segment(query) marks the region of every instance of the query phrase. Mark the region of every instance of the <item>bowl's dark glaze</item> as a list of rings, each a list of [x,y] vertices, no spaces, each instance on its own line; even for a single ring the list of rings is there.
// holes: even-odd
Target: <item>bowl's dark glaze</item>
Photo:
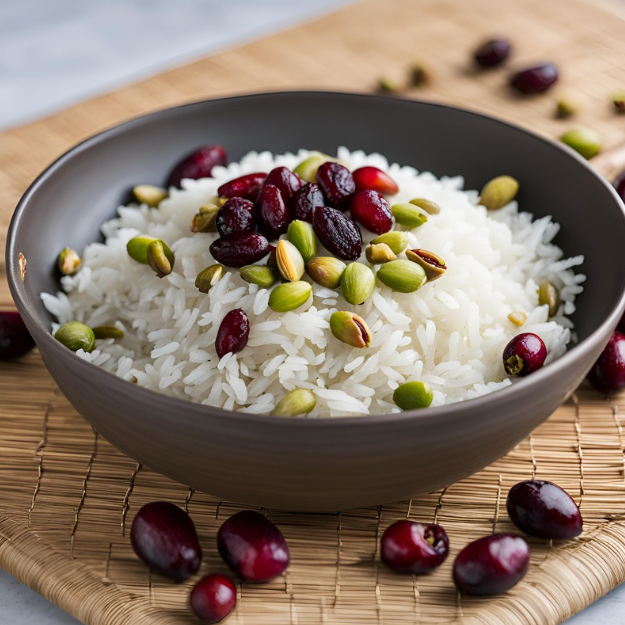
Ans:
[[[7,248],[7,265],[12,293],[48,367],[60,387],[81,414],[108,440],[141,462],[187,484],[219,496],[258,505],[307,510],[331,510],[395,500],[445,485],[477,470],[505,453],[540,423],[575,389],[599,354],[625,306],[625,219],[623,208],[612,188],[572,151],[507,124],[466,111],[421,102],[360,95],[303,92],[253,95],[197,103],[142,117],[95,136],[67,153],[40,176],[23,197],[12,221]],[[392,160],[440,175],[465,175],[468,188],[480,188],[485,181],[504,172],[521,180],[519,199],[523,208],[538,216],[552,214],[562,227],[556,241],[568,255],[585,254],[583,270],[589,277],[574,316],[580,344],[554,363],[495,395],[450,406],[390,416],[319,420],[288,419],[232,413],[171,398],[133,385],[81,360],[48,335],[50,318],[40,302],[39,292],[59,290],[53,260],[65,244],[79,250],[98,237],[98,229],[137,182],[162,184],[174,163],[193,148],[206,143],[222,143],[234,161],[251,149],[279,152],[308,147],[331,153],[340,145],[382,153]],[[21,251],[28,260],[25,284],[20,279],[18,255]]]

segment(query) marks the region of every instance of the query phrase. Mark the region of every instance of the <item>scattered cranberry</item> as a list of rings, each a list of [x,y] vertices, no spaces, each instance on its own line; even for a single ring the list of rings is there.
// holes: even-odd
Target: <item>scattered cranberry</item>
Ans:
[[[232,612],[236,604],[236,587],[233,581],[229,577],[219,574],[210,574],[199,581],[193,589],[190,595],[190,604],[195,614],[204,622],[210,624],[219,622]]]
[[[453,578],[456,585],[460,590],[469,594],[480,595],[490,595],[505,592],[517,584],[524,576],[528,569],[530,553],[528,544],[522,537],[511,534],[496,534],[482,538],[470,543],[458,554],[453,567]]]
[[[313,221],[313,228],[319,239],[326,249],[343,260],[354,260],[360,257],[362,245],[362,237],[358,226],[341,212],[333,208],[325,206],[317,209],[314,214]]]
[[[301,188],[302,183],[298,176],[291,171],[286,167],[276,167],[269,173],[265,181],[264,185],[274,185],[279,189],[286,204],[290,205],[293,195]]]
[[[613,392],[625,387],[625,334],[615,330],[608,343],[598,359],[593,366],[588,375],[588,379],[592,386],[597,390],[604,393],[608,393]]]
[[[343,210],[347,209],[349,205],[349,201],[356,191],[356,187],[353,175],[345,166],[335,162],[326,162],[320,166],[317,172],[317,181],[321,189],[329,204],[333,207]]]
[[[252,264],[260,260],[270,252],[269,244],[266,238],[260,234],[248,232],[239,232],[215,240],[210,246],[210,253],[217,262],[229,267],[241,267],[248,264]]]
[[[367,190],[372,190],[382,194],[395,195],[399,190],[397,183],[385,172],[373,166],[365,166],[355,170],[352,175],[356,186],[356,192]]]
[[[26,354],[33,348],[35,344],[22,319],[18,312],[14,311],[0,311],[0,360],[9,360],[18,358]]]
[[[625,202],[625,170],[614,180],[613,185],[617,193],[623,202]]]
[[[286,232],[291,219],[290,210],[288,206],[285,202],[282,194],[277,186],[265,184],[262,189],[258,202],[259,219],[261,231],[264,232],[269,239],[277,239],[282,234]]]
[[[307,183],[298,191],[294,194],[292,203],[293,207],[293,213],[294,219],[306,221],[312,223],[314,213],[316,209],[325,205],[325,199],[319,187],[316,183]]]
[[[560,487],[550,482],[535,480],[521,482],[512,487],[509,491],[506,504],[508,513],[514,524],[525,533],[542,538],[561,539],[572,538],[579,535],[582,531],[583,520],[578,507],[571,497]]]
[[[494,67],[504,62],[508,57],[511,50],[511,46],[507,39],[497,38],[484,42],[474,53],[474,58],[477,64],[484,68]]]
[[[509,375],[514,375],[525,376],[535,371],[543,366],[547,353],[545,345],[541,338],[535,334],[531,333],[521,333],[513,338],[506,346],[503,353],[503,362],[505,371]]]
[[[287,568],[290,558],[288,546],[282,534],[276,526],[261,514],[253,511],[243,511],[234,515],[224,522],[218,531],[217,542],[219,552],[229,566],[238,574],[246,580],[260,582],[269,580],[279,575]]]
[[[350,212],[353,219],[361,224],[368,230],[378,234],[382,234],[389,231],[393,227],[392,213],[389,204],[379,192],[371,190],[365,190],[357,193],[352,200]]]
[[[180,187],[181,179],[198,179],[210,176],[215,165],[225,166],[228,161],[227,154],[223,147],[215,145],[203,147],[184,158],[173,170],[170,174],[167,181],[167,186],[171,186]]]
[[[176,505],[166,502],[154,502],[145,505],[138,511],[133,521],[131,531],[131,543],[136,554],[152,570],[176,581],[183,581],[198,570],[202,554],[195,527],[189,515]]]
[[[215,342],[216,351],[220,359],[228,353],[236,353],[242,351],[247,344],[249,335],[249,321],[245,312],[241,309],[234,309],[227,313],[220,325]]]
[[[264,173],[252,173],[239,177],[221,185],[218,189],[218,196],[229,198],[239,197],[253,201],[257,200],[267,175]]]
[[[219,209],[216,220],[216,226],[220,236],[227,236],[236,232],[245,232],[254,231],[256,227],[256,210],[254,204],[249,200],[238,197],[230,199]]]
[[[510,84],[521,93],[528,94],[532,94],[544,92],[556,82],[558,78],[558,72],[556,66],[551,63],[548,63],[528,68],[513,75],[510,80]]]
[[[443,563],[449,553],[449,540],[445,531],[440,525],[415,523],[406,519],[392,524],[385,531],[381,539],[381,558],[384,563],[397,572],[415,574],[425,574],[435,569]]]

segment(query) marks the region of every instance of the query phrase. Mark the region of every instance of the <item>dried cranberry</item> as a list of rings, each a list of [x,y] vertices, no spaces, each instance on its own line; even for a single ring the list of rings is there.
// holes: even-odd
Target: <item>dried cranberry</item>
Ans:
[[[558,486],[550,482],[537,480],[530,480],[521,482],[512,487],[508,493],[506,505],[509,516],[517,527],[528,534],[539,537],[554,539],[563,539],[572,538],[579,535],[582,531],[583,520],[578,506],[568,494]]]
[[[482,538],[470,543],[458,554],[453,567],[453,578],[456,585],[460,590],[469,594],[480,595],[490,595],[505,592],[517,584],[524,576],[528,569],[530,552],[528,544],[522,537],[511,534],[496,534]]]
[[[151,570],[166,576],[176,581],[183,581],[198,570],[202,554],[195,527],[189,515],[176,505],[162,501],[145,504],[137,513],[133,521],[131,531],[131,543],[136,554]]]
[[[277,167],[270,171],[265,181],[264,185],[271,185],[275,186],[279,189],[286,204],[290,205],[293,195],[302,187],[302,183],[298,176],[291,171],[287,167],[281,166],[283,167]]]
[[[354,170],[353,175],[357,192],[368,190],[376,191],[379,193],[391,195],[398,193],[399,188],[396,182],[385,172],[373,166],[365,166]]]
[[[247,344],[249,335],[249,321],[245,312],[241,309],[235,309],[228,312],[221,322],[217,335],[215,344],[217,355],[221,358],[229,353],[236,353],[242,351]]]
[[[378,234],[382,234],[391,230],[393,225],[392,214],[390,206],[383,196],[376,191],[370,190],[365,190],[356,194],[352,200],[350,213],[353,219],[361,224],[370,231]]]
[[[229,198],[239,197],[250,200],[255,202],[258,198],[262,187],[267,176],[265,173],[252,173],[241,176],[223,184],[218,189],[218,196]]]
[[[327,201],[331,206],[345,211],[349,207],[349,202],[356,190],[354,178],[350,171],[344,166],[335,162],[326,162],[320,166],[317,172],[317,181]]]
[[[315,211],[313,219],[313,228],[319,239],[326,249],[343,260],[355,260],[361,256],[362,237],[358,226],[341,212],[331,207],[321,207]]]
[[[210,246],[210,253],[217,262],[229,267],[241,267],[248,264],[252,264],[260,260],[270,252],[269,244],[266,238],[260,234],[247,232],[239,232],[215,240]]]
[[[591,385],[597,390],[601,392],[608,393],[613,392],[625,387],[625,334],[615,331],[611,336],[605,348],[591,369],[588,375],[588,379]]]
[[[382,561],[394,570],[401,573],[422,574],[432,571],[443,563],[449,553],[449,540],[445,531],[440,525],[415,523],[407,520],[403,520],[392,524],[385,531],[381,539],[380,552]]]
[[[290,558],[288,547],[283,535],[275,525],[261,514],[253,511],[243,511],[234,515],[224,522],[218,531],[217,542],[219,553],[230,567],[238,574],[246,580],[259,582],[268,580],[279,575],[287,568]]]
[[[215,165],[225,166],[228,161],[227,154],[223,147],[217,145],[203,147],[184,158],[173,170],[170,174],[167,181],[167,186],[171,186],[180,187],[181,179],[198,179],[210,176]]]
[[[484,68],[494,67],[504,62],[508,57],[511,50],[511,46],[508,40],[501,38],[497,38],[484,42],[474,53],[474,58],[477,64]]]
[[[33,348],[35,344],[27,328],[18,312],[14,311],[0,311],[0,360],[9,360],[18,358],[26,354]]]
[[[293,212],[294,219],[306,221],[312,223],[314,213],[316,209],[325,205],[325,199],[319,187],[316,183],[307,183],[298,191],[294,194],[292,202]]]
[[[210,574],[200,580],[193,589],[190,595],[190,602],[192,609],[199,619],[206,623],[211,624],[219,622],[232,612],[236,604],[236,587],[233,581],[229,577],[219,574]]]
[[[558,72],[556,66],[550,62],[525,69],[513,75],[510,80],[510,84],[521,93],[532,94],[544,92],[556,82],[558,78]]]
[[[503,353],[503,362],[505,371],[509,375],[515,375],[524,376],[533,372],[542,367],[547,355],[547,351],[544,343],[540,337],[532,333],[521,333],[513,338],[506,346]]]
[[[236,232],[245,232],[254,231],[256,227],[256,210],[254,204],[249,200],[238,197],[228,200],[219,210],[216,219],[216,226],[218,231],[221,236],[227,236]]]
[[[264,184],[258,201],[259,223],[261,230],[270,239],[277,239],[282,234],[286,232],[291,219],[290,209],[284,200],[280,191],[277,186]]]

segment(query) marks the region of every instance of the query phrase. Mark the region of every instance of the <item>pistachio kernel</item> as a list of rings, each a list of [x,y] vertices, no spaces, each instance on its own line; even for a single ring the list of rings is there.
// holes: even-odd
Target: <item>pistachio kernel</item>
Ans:
[[[519,188],[519,184],[517,180],[511,176],[503,175],[494,178],[487,183],[482,189],[480,194],[479,203],[484,206],[489,210],[497,210],[503,207],[512,201],[515,197]]]
[[[578,112],[578,106],[572,101],[567,98],[560,98],[556,104],[556,117],[562,119],[566,119],[571,117]]]
[[[616,92],[612,94],[611,99],[613,104],[617,111],[621,113],[625,112],[625,90],[621,90]]]
[[[305,265],[303,257],[295,245],[286,239],[280,239],[276,248],[276,260],[280,274],[287,280],[291,282],[299,281],[303,275],[305,270]]]
[[[335,162],[335,159],[321,152],[313,151],[310,156],[301,162],[293,169],[293,173],[306,182],[316,182],[316,177],[319,167],[326,162],[330,161]]]
[[[340,286],[343,273],[347,266],[339,259],[332,257],[317,257],[310,260],[306,265],[306,270],[310,278],[318,284],[325,287],[334,289]]]
[[[160,239],[156,239],[148,245],[147,252],[148,263],[157,276],[157,277],[162,278],[171,273],[173,269],[175,258],[173,254],[165,242]]]
[[[385,93],[398,93],[403,89],[403,85],[398,81],[388,76],[383,76],[378,79],[378,91]]]
[[[556,287],[549,281],[545,281],[539,286],[538,293],[539,306],[548,305],[548,313],[550,318],[556,315],[560,305],[560,296]]]
[[[442,258],[427,250],[422,249],[406,250],[406,256],[408,260],[416,263],[422,267],[425,272],[426,278],[429,281],[434,281],[441,277],[447,269],[445,262]]]
[[[195,285],[201,293],[206,293],[224,276],[225,268],[220,264],[213,264],[200,271],[197,275],[195,281]]]
[[[200,232],[204,233],[209,232],[217,232],[216,220],[219,209],[219,205],[208,203],[201,206],[198,211],[193,217],[191,223],[191,232],[195,233]]]
[[[576,151],[586,159],[590,159],[598,154],[602,148],[602,142],[600,136],[593,130],[585,128],[581,128],[568,131],[561,136],[561,141]]]
[[[358,305],[364,303],[373,293],[375,289],[375,277],[373,272],[364,264],[357,262],[349,263],[342,275],[341,282],[341,290],[344,298],[349,304]]]
[[[384,233],[371,241],[372,244],[384,243],[391,249],[394,254],[399,254],[407,248],[408,244],[408,236],[403,232],[395,230]]]
[[[95,347],[95,336],[93,330],[83,323],[75,321],[71,321],[60,327],[54,334],[54,338],[72,351],[77,351],[82,348],[85,352],[91,352]]]
[[[92,329],[96,339],[120,339],[124,337],[124,332],[120,329],[115,326],[99,326]]]
[[[371,243],[366,249],[365,254],[368,261],[372,264],[382,264],[396,259],[396,256],[390,247],[385,243]]]
[[[168,192],[164,189],[157,186],[146,184],[138,185],[133,188],[133,194],[139,203],[145,204],[151,207],[158,207],[161,201],[168,197]]]
[[[330,318],[330,328],[333,335],[339,340],[353,347],[360,348],[370,347],[371,339],[371,333],[364,319],[354,313],[346,311],[339,311],[332,314]]]
[[[427,222],[428,218],[426,213],[421,210],[411,203],[399,203],[391,206],[391,211],[397,223],[412,229],[419,227]]]
[[[297,388],[287,393],[277,404],[273,411],[273,415],[292,417],[306,414],[312,411],[316,404],[316,398],[314,393],[310,390]]]
[[[266,265],[247,265],[239,269],[242,279],[249,283],[258,285],[263,288],[270,288],[279,278],[277,272]]]
[[[150,243],[155,240],[154,238],[146,235],[138,235],[128,241],[126,248],[129,255],[134,260],[142,264],[149,264],[148,261],[147,250]]]
[[[295,281],[293,282],[287,282],[274,288],[269,297],[269,307],[276,312],[287,312],[298,308],[307,302],[312,292],[312,287],[309,283],[302,281]]]
[[[65,247],[58,255],[57,263],[60,273],[65,276],[75,274],[78,270],[82,262],[80,256],[75,251],[68,247]]]
[[[428,85],[432,82],[432,73],[430,69],[420,61],[412,62],[411,69],[411,84],[416,87],[420,87]]]
[[[431,215],[435,215],[440,213],[440,206],[434,202],[430,200],[423,198],[416,198],[409,201],[409,203],[414,205],[422,209],[427,213]]]
[[[315,257],[317,252],[317,243],[312,224],[301,220],[294,220],[289,224],[287,232],[287,240],[297,248],[301,255],[305,263]]]
[[[527,314],[521,311],[513,311],[507,315],[508,320],[512,323],[518,327],[522,327],[528,319]]]
[[[403,410],[408,410],[425,408],[431,405],[433,398],[433,391],[427,383],[420,381],[413,381],[401,384],[396,388],[393,394],[393,400],[396,405]]]
[[[404,293],[409,293],[418,290],[426,281],[426,276],[425,271],[421,266],[414,262],[400,259],[381,265],[376,275],[381,282],[393,290]]]

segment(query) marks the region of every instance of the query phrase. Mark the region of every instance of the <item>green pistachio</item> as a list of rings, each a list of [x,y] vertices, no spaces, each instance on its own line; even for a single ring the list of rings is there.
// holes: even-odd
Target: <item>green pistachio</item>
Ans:
[[[299,251],[305,263],[315,257],[317,252],[317,241],[311,224],[301,220],[294,220],[289,224],[287,232],[287,240],[293,244]]]
[[[307,262],[306,270],[310,278],[318,284],[325,287],[334,289],[339,287],[341,283],[341,279],[346,267],[345,263],[334,257],[316,257]]]
[[[77,351],[82,348],[85,352],[91,352],[95,347],[95,336],[93,330],[86,325],[76,321],[66,323],[55,332],[54,337],[61,343],[72,351]]]
[[[143,264],[149,264],[147,253],[148,247],[151,242],[155,240],[154,238],[146,235],[139,235],[129,240],[126,247],[129,255],[134,260]]]
[[[298,388],[287,393],[278,403],[274,409],[273,415],[292,417],[306,414],[312,411],[316,404],[316,399],[315,395],[311,390]]]
[[[382,92],[389,93],[395,93],[399,92],[403,89],[403,85],[397,80],[391,77],[387,76],[381,76],[378,80],[378,90]]]
[[[195,281],[195,285],[201,293],[206,293],[224,276],[225,268],[220,264],[214,264],[207,267],[198,273]]]
[[[412,204],[422,209],[427,213],[431,215],[440,214],[440,209],[439,205],[429,200],[422,198],[416,198],[409,201],[411,205]]]
[[[527,314],[521,311],[515,311],[508,314],[507,317],[509,321],[518,327],[523,326],[527,320]]]
[[[584,128],[570,130],[561,136],[561,141],[576,151],[586,159],[590,159],[599,153],[602,148],[602,141],[598,134],[592,130]]]
[[[144,184],[133,187],[133,193],[136,199],[141,203],[146,204],[151,207],[157,207],[161,201],[168,197],[168,193],[165,189],[152,185]]]
[[[316,182],[316,175],[319,167],[326,162],[332,161],[333,162],[337,160],[318,151],[313,151],[308,158],[298,164],[292,171],[303,180],[307,182]]]
[[[302,281],[296,281],[292,282],[287,282],[276,287],[271,293],[269,299],[269,307],[276,312],[287,312],[298,308],[307,302],[312,292],[312,288],[309,283]]]
[[[215,205],[219,208],[221,208],[230,198],[225,197],[221,196],[214,196],[209,199],[209,200],[206,204],[206,205],[210,205],[211,204]]]
[[[371,339],[371,332],[366,323],[362,318],[354,313],[345,311],[339,311],[332,314],[330,318],[330,328],[333,335],[339,340],[353,347],[360,348],[370,347]]]
[[[411,203],[399,203],[391,206],[392,213],[397,223],[405,226],[411,229],[416,228],[427,222],[427,214]]]
[[[124,332],[118,328],[114,326],[99,326],[92,329],[96,339],[120,339],[124,337]]]
[[[625,90],[621,90],[616,92],[612,94],[611,99],[613,104],[617,111],[621,113],[625,112]]]
[[[517,180],[511,176],[503,175],[490,180],[481,190],[479,203],[484,206],[489,210],[496,210],[501,208],[511,202],[515,197],[519,188],[519,184]]]
[[[148,244],[147,253],[148,263],[157,276],[157,277],[162,278],[170,274],[173,268],[175,260],[174,254],[171,251],[165,242],[160,239],[156,239]]]
[[[296,246],[286,239],[280,239],[276,248],[276,260],[279,271],[285,280],[292,282],[299,281],[305,272],[305,264],[302,256]]]
[[[553,317],[556,315],[560,305],[560,296],[556,287],[549,281],[544,281],[540,286],[538,292],[539,305],[548,305],[549,317]]]
[[[344,298],[349,304],[358,305],[363,303],[373,294],[375,287],[375,277],[373,272],[364,264],[357,262],[353,262],[348,264],[341,278],[341,290]]]
[[[59,254],[57,261],[57,263],[60,273],[65,276],[75,274],[78,270],[82,262],[80,256],[75,251],[68,247],[65,247]]]
[[[190,230],[195,233],[198,232],[217,232],[216,220],[219,209],[218,205],[212,203],[208,203],[201,206],[196,214],[193,216]]]
[[[265,265],[248,265],[240,268],[240,275],[246,282],[254,284],[264,288],[269,288],[277,281],[279,277],[276,271]]]
[[[405,382],[396,388],[393,394],[393,400],[396,405],[403,410],[409,410],[429,407],[433,399],[433,391],[427,383],[419,381]]]
[[[365,254],[368,261],[372,264],[382,264],[396,259],[396,256],[391,249],[386,243],[372,243],[365,249]]]
[[[383,243],[389,246],[394,254],[399,254],[407,248],[408,244],[408,236],[403,232],[394,230],[385,233],[377,237],[370,242],[373,244],[379,244]]]
[[[572,101],[567,98],[561,98],[557,101],[556,108],[556,117],[563,119],[570,118],[578,112],[578,106]]]
[[[418,290],[426,281],[426,275],[424,269],[419,265],[413,262],[406,260],[397,260],[381,265],[377,273],[377,277],[383,284],[396,291],[404,293],[408,293]]]
[[[427,280],[431,282],[441,277],[447,269],[446,265],[443,259],[431,252],[423,249],[416,249],[412,250],[406,250],[406,256],[408,260],[416,263],[424,269]]]

